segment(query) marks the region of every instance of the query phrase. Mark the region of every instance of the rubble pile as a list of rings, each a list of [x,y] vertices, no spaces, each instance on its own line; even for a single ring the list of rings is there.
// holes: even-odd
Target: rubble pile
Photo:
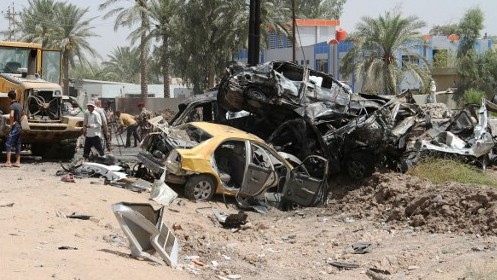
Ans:
[[[425,114],[428,113],[430,114],[431,118],[436,119],[447,119],[452,117],[453,116],[451,108],[450,110],[445,103],[425,103],[427,104],[420,105],[420,108]]]
[[[155,111],[155,115],[159,116],[159,115],[163,117],[167,122],[170,122],[174,117],[176,113],[176,112],[173,111],[169,109],[165,108],[166,109],[156,112]]]
[[[330,201],[328,209],[333,212],[346,213],[358,219],[378,220],[392,224],[399,223],[406,223],[410,226],[430,232],[438,233],[459,232],[472,234],[489,235],[497,235],[497,191],[491,188],[476,185],[448,183],[441,185],[435,185],[425,180],[405,174],[387,173],[383,174],[375,173],[365,185],[347,193],[342,197],[335,197]]]

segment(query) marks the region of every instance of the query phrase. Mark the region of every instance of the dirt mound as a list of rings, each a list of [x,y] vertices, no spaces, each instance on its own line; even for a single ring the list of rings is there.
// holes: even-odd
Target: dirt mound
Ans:
[[[497,191],[491,188],[475,185],[464,185],[452,183],[443,185],[436,185],[412,176],[401,174],[389,173],[385,174],[374,174],[366,184],[339,197],[332,200],[329,205],[330,210],[347,213],[358,218],[370,218],[388,222],[406,222],[411,226],[432,232],[442,233],[451,232],[477,233],[483,235],[497,234]]]

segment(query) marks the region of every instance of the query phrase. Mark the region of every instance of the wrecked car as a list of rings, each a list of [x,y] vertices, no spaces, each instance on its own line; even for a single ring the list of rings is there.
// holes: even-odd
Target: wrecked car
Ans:
[[[488,117],[487,106],[493,110],[497,109],[496,105],[482,98],[480,105],[472,104],[468,105],[458,113],[452,117],[446,120],[432,122],[427,130],[417,138],[412,148],[406,150],[403,161],[403,169],[406,170],[413,166],[421,158],[427,155],[437,156],[442,155],[461,159],[466,162],[475,163],[485,169],[487,165],[492,163],[495,159],[493,152],[495,144],[488,122]]]
[[[179,105],[179,111],[172,123],[178,125],[195,119],[229,125],[259,136],[278,151],[295,155],[301,160],[313,153],[327,158],[330,163],[330,174],[342,172],[355,179],[369,177],[379,164],[398,171],[406,171],[421,156],[428,153],[458,154],[485,164],[493,156],[491,152],[493,144],[490,134],[476,131],[487,131],[487,120],[482,120],[483,114],[466,112],[440,125],[431,122],[436,116],[425,111],[416,104],[409,90],[389,99],[369,94],[354,93],[345,85],[328,74],[313,70],[290,62],[274,61],[254,66],[248,66],[233,64],[228,67],[226,73],[217,88],[203,95],[195,96]],[[464,123],[465,129],[458,128]]]
[[[295,203],[304,206],[313,206],[324,200],[328,192],[327,177],[327,172],[328,161],[320,156],[310,156],[302,161],[291,155],[279,153],[256,136],[229,126],[205,122],[192,122],[173,127],[152,118],[152,121],[157,129],[144,140],[143,149],[137,156],[144,166],[158,176],[166,172],[165,179],[167,183],[184,186],[184,195],[191,200],[210,200],[214,194],[223,194],[235,196],[239,200],[264,196],[268,191],[278,198],[278,208],[290,203]]]
[[[189,99],[179,105],[179,111],[170,124],[179,125],[192,119],[226,124],[257,135],[274,146],[276,150],[295,155],[301,160],[312,154],[323,156],[330,161],[331,173],[346,172],[353,178],[358,179],[370,176],[378,162],[383,159],[385,149],[398,145],[399,137],[391,130],[407,115],[411,116],[417,113],[416,109],[407,110],[407,114],[401,113],[405,108],[394,104],[388,99],[372,95],[352,93],[349,87],[335,79],[331,75],[317,71],[289,62],[275,61],[251,67],[234,64],[229,66],[225,76],[216,89]],[[393,108],[397,108],[397,113],[392,112]]]

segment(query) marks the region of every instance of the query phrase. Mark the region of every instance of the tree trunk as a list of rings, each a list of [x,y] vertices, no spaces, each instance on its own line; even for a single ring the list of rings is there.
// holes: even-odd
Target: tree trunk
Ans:
[[[215,77],[214,73],[210,71],[208,75],[208,88],[213,88],[215,84],[214,83]]]
[[[147,76],[148,60],[147,62],[148,56],[148,45],[146,41],[145,34],[143,34],[142,36],[141,34],[140,53],[140,60],[141,64],[140,73],[141,93],[142,97],[147,97],[148,95],[148,83]]]
[[[170,98],[171,96],[170,92],[169,71],[169,56],[168,37],[167,35],[163,35],[163,41],[162,62],[162,69],[164,88],[164,97],[166,98]]]
[[[64,51],[63,54],[63,64],[62,68],[63,74],[63,94],[65,95],[69,95],[69,55],[68,51]]]

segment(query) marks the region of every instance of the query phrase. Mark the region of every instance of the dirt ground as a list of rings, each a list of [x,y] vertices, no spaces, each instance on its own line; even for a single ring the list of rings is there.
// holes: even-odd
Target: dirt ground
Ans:
[[[139,193],[105,184],[103,178],[82,178],[73,183],[62,182],[55,173],[62,168],[57,164],[27,158],[21,168],[0,168],[0,253],[1,279],[255,279],[497,279],[497,191],[483,186],[450,184],[436,185],[407,175],[394,173],[380,174],[356,184],[333,182],[333,193],[325,207],[307,208],[284,212],[272,208],[266,215],[248,211],[248,223],[238,230],[222,228],[213,218],[213,208],[228,214],[238,212],[231,199],[225,204],[222,197],[218,197],[212,202],[192,202],[180,196],[166,209],[165,222],[173,228],[180,241],[179,267],[175,269],[131,257],[127,240],[111,210],[111,205],[118,202],[147,202],[158,208],[146,192]],[[73,214],[90,215],[90,220],[71,219],[66,216]],[[352,244],[362,247],[354,251]],[[349,269],[335,267],[349,265]]]

